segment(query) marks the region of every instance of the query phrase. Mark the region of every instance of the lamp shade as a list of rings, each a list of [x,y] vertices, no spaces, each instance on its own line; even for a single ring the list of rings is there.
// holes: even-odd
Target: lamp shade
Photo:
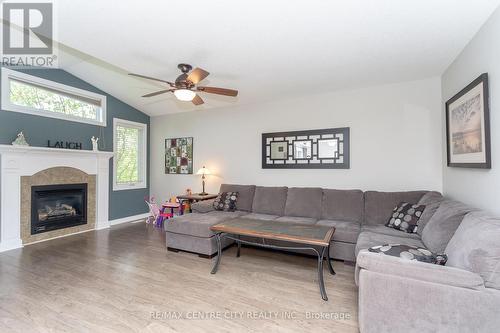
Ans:
[[[212,173],[204,166],[197,171],[197,175],[209,175]]]

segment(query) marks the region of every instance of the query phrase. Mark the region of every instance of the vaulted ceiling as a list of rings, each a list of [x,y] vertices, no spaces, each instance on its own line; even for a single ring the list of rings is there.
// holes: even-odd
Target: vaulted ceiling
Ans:
[[[324,1],[320,0],[219,0],[215,1],[197,0],[192,1],[126,0],[58,0],[57,5],[57,39],[61,44],[60,67],[112,94],[144,112],[153,115],[223,107],[244,103],[254,103],[312,93],[417,79],[441,74],[500,4],[500,0],[379,0],[375,1],[357,0]],[[146,99],[139,96],[164,88],[163,84],[126,76],[129,71],[173,81],[179,73],[176,65],[182,61],[208,70],[211,74],[203,83],[207,85],[239,89],[240,95],[236,98],[202,94],[206,104],[197,107],[188,102],[178,102],[171,93]]]

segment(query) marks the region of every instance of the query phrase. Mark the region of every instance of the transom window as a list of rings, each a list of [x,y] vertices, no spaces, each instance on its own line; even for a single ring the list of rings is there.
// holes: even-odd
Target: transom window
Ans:
[[[147,125],[145,124],[115,118],[113,122],[114,124],[114,166],[114,190],[122,190],[138,188],[145,188],[146,184],[147,134]]]
[[[54,82],[37,77],[5,68],[2,68],[2,110],[19,112],[48,117],[63,119],[71,121],[88,123],[102,126],[106,126],[106,96]]]

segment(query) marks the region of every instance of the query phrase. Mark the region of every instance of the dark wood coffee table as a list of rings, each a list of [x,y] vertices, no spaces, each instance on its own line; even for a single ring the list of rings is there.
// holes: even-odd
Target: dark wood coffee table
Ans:
[[[335,275],[331,262],[329,251],[331,241],[335,231],[335,227],[321,226],[312,224],[297,224],[241,218],[238,218],[214,225],[210,228],[215,234],[217,245],[217,257],[211,273],[215,275],[220,264],[222,252],[221,241],[224,237],[236,241],[238,247],[237,252],[237,257],[240,257],[241,243],[245,244],[267,248],[285,250],[309,250],[318,256],[318,279],[321,296],[324,301],[328,300],[324,284],[323,273],[323,260],[326,256],[329,270],[332,275]],[[290,242],[290,246],[279,246],[271,244],[267,244],[265,240],[276,240]],[[246,236],[255,237],[261,239],[262,243],[254,242],[241,239],[241,236]]]

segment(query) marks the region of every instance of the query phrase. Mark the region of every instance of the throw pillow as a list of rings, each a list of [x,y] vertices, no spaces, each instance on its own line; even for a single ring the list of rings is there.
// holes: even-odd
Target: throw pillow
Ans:
[[[232,212],[236,210],[236,204],[238,197],[238,192],[221,192],[214,201],[213,204],[214,209],[219,211],[223,211]]]
[[[425,226],[422,232],[422,241],[425,247],[436,253],[445,252],[445,248],[457,229],[461,223],[465,215],[473,210],[472,208],[458,201],[444,200],[440,204],[438,209]]]
[[[211,199],[213,200],[207,200],[196,202],[191,204],[191,208],[190,206],[192,212],[201,213],[207,213],[213,211],[215,209],[213,204],[215,199]]]
[[[414,260],[429,263],[441,265],[445,264],[447,260],[447,256],[444,254],[434,254],[427,249],[421,248],[415,246],[411,246],[398,244],[388,244],[376,246],[369,248],[369,252],[380,253],[386,255],[398,257],[408,260]]]
[[[401,202],[400,204],[395,207],[391,216],[386,226],[392,228],[409,233],[416,233],[417,229],[418,221],[423,212],[425,208],[425,205],[421,205],[411,204],[405,202]]]
[[[417,233],[422,237],[423,230],[426,224],[427,224],[439,207],[439,206],[444,199],[441,193],[433,191],[427,193],[421,198],[417,204],[426,206],[418,222]]]

